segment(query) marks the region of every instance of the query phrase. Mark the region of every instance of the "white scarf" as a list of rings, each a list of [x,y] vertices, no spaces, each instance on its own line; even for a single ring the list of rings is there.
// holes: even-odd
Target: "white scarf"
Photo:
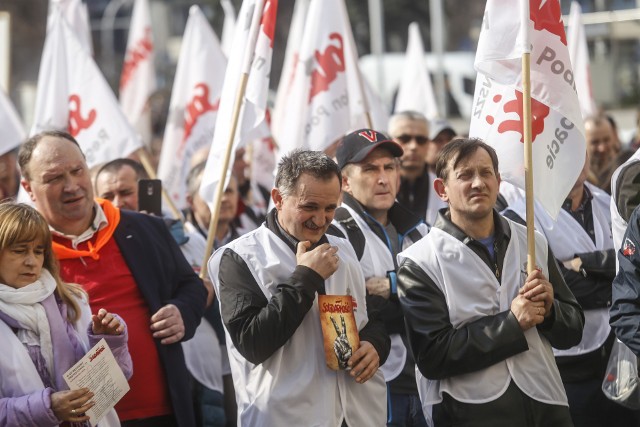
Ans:
[[[56,290],[56,282],[48,270],[43,269],[40,278],[34,282],[21,288],[14,288],[4,284],[0,284],[0,311],[6,314],[18,322],[20,328],[17,333],[18,339],[25,345],[35,345],[39,346],[51,378],[55,378],[52,342],[48,319],[44,308],[41,303]]]

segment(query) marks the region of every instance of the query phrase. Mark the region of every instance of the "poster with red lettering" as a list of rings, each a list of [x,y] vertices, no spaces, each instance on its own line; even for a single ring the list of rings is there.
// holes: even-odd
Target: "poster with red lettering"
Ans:
[[[327,365],[331,370],[349,370],[347,362],[355,351],[359,348],[360,342],[358,331],[353,310],[353,299],[351,295],[318,295],[318,301],[325,353]]]

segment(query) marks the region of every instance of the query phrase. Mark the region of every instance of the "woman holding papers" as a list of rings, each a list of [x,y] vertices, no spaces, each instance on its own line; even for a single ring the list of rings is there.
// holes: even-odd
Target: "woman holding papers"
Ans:
[[[0,207],[0,342],[2,346],[0,361],[0,426],[32,425],[41,427],[61,425],[64,421],[75,427],[89,425],[89,417],[84,413],[94,405],[93,394],[87,389],[69,390],[62,376],[82,357],[90,346],[105,338],[126,377],[132,375],[132,365],[128,350],[126,326],[118,316],[101,309],[91,316],[86,295],[77,285],[63,283],[59,277],[59,268],[51,248],[51,234],[47,223],[35,209],[23,204],[3,203]],[[119,425],[114,410],[100,421],[100,427]]]

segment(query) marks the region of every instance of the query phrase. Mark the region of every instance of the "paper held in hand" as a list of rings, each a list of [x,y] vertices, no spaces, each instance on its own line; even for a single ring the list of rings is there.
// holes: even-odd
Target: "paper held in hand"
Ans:
[[[352,295],[318,295],[318,301],[325,353],[327,366],[332,370],[349,369],[347,362],[355,351],[359,348],[360,342],[354,314],[354,307]]]
[[[104,416],[130,389],[129,384],[104,338],[103,338],[81,359],[62,376],[71,390],[87,387],[94,395],[93,400],[96,404],[86,412],[92,427],[96,425]]]

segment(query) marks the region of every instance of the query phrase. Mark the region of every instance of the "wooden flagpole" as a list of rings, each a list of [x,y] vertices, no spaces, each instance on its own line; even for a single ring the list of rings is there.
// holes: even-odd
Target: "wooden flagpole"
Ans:
[[[521,14],[522,38],[524,50],[522,58],[523,112],[524,160],[525,178],[526,208],[527,240],[527,272],[530,273],[536,268],[535,255],[535,239],[534,226],[535,222],[534,203],[533,173],[532,160],[532,124],[531,101],[530,64],[530,57],[531,45],[529,35],[528,24],[530,19],[529,6],[529,1],[525,0],[521,2],[522,9]]]
[[[236,135],[243,99],[245,94],[251,66],[253,59],[261,19],[264,7],[264,0],[257,0],[255,6],[248,39],[248,45],[244,53],[240,82],[233,105],[231,126],[224,157],[223,166],[220,171],[220,176],[217,185],[211,213],[211,218],[208,229],[206,247],[200,273],[200,278],[203,279],[207,278],[207,262],[212,252],[215,239],[215,234],[219,217],[221,201],[225,188],[226,175],[228,170],[233,147],[233,143]]]

